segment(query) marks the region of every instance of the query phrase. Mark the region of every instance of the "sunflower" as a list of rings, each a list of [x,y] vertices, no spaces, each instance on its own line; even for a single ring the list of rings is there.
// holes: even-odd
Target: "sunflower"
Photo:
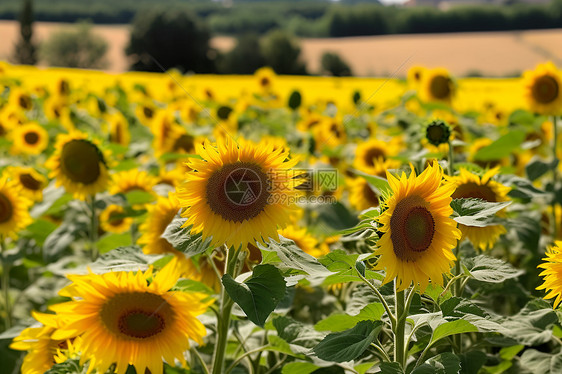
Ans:
[[[544,299],[550,299],[556,297],[553,307],[556,308],[562,300],[562,241],[556,241],[554,245],[548,248],[546,254],[547,257],[542,259],[546,262],[536,267],[544,269],[539,275],[544,277],[544,283],[535,289],[540,290],[544,289],[548,292]]]
[[[473,141],[469,147],[469,151],[468,160],[478,165],[483,168],[493,168],[497,166],[510,166],[510,158],[506,157],[499,159],[495,159],[483,161],[479,160],[475,158],[476,153],[481,149],[490,145],[493,141],[489,138],[478,138]]]
[[[427,69],[423,75],[420,87],[422,100],[429,102],[436,102],[434,101],[450,103],[456,91],[455,85],[448,71],[442,68]]]
[[[79,132],[73,132],[69,134],[61,134],[57,137],[54,154],[47,160],[46,165],[51,171],[48,177],[57,179],[57,185],[63,185],[68,193],[72,193],[74,197],[85,201],[87,197],[103,191],[107,189],[110,179],[108,171],[108,158],[106,154],[100,150],[96,141],[89,140],[87,135]]]
[[[379,198],[373,189],[365,179],[361,177],[356,178],[351,180],[349,184],[349,201],[352,206],[357,210],[362,211],[372,207],[378,207],[380,203]]]
[[[101,227],[104,231],[114,233],[123,233],[129,230],[133,220],[131,217],[121,217],[124,213],[123,207],[119,205],[111,204],[104,209],[100,214],[99,218],[101,225]]]
[[[66,130],[71,131],[75,128],[71,118],[71,112],[66,102],[59,97],[53,96],[44,101],[43,109],[46,116],[48,120],[53,121],[57,121],[61,123]]]
[[[426,70],[427,69],[421,66],[411,66],[407,73],[407,79],[408,85],[412,87],[413,88],[418,88],[421,82],[422,82],[423,76]]]
[[[117,112],[107,116],[107,121],[109,125],[109,129],[110,141],[124,146],[128,146],[130,139],[129,125],[124,115],[119,112]]]
[[[165,239],[161,237],[167,227],[172,221],[180,209],[179,201],[172,192],[167,198],[158,195],[156,203],[146,206],[148,213],[146,220],[140,225],[139,230],[142,234],[138,241],[139,244],[143,245],[143,251],[147,254],[153,254],[174,253],[178,251]]]
[[[386,177],[386,170],[399,167],[401,162],[388,158],[396,155],[400,152],[401,148],[398,140],[392,140],[388,142],[375,139],[371,139],[358,145],[355,151],[355,157],[353,165],[356,169],[371,175],[377,175],[382,177]]]
[[[28,210],[31,204],[30,200],[21,194],[21,188],[17,182],[13,180],[9,181],[5,175],[4,177],[0,177],[0,236],[8,236],[15,238],[18,231],[28,226],[32,221]]]
[[[125,194],[132,191],[141,191],[153,193],[153,188],[157,181],[157,178],[144,171],[140,171],[136,168],[131,170],[119,172],[113,175],[113,182],[109,190],[111,194],[118,194],[120,193]]]
[[[33,107],[33,102],[31,97],[28,93],[23,90],[19,89],[14,89],[10,94],[9,103],[15,107],[19,108],[20,110],[27,111],[31,110]]]
[[[528,106],[532,111],[540,114],[553,115],[559,115],[562,111],[562,74],[551,61],[543,64],[539,64],[533,71],[526,71],[523,76],[523,82],[525,90],[525,95]]]
[[[177,267],[170,263],[154,276],[151,268],[145,272],[111,272],[103,274],[69,275],[68,277],[73,283],[59,292],[60,296],[70,296],[74,300],[56,305],[51,307],[66,323],[53,333],[52,339],[67,339],[77,336],[81,336],[81,365],[90,360],[90,368],[94,368],[103,374],[115,362],[118,373],[125,373],[129,364],[135,367],[137,373],[144,373],[147,369],[153,374],[163,374],[163,359],[172,365],[176,358],[186,367],[183,353],[190,348],[189,338],[202,345],[206,329],[196,317],[204,312],[212,301],[203,302],[204,295],[193,293],[186,293],[170,290],[177,282],[179,275]]]
[[[378,242],[378,249],[374,252],[380,256],[375,266],[377,270],[386,269],[384,284],[396,278],[396,286],[399,291],[409,287],[412,282],[421,286],[421,293],[425,290],[430,280],[434,283],[442,285],[444,273],[449,273],[455,257],[451,250],[461,236],[461,232],[457,229],[455,221],[449,217],[454,212],[450,206],[452,198],[450,197],[454,190],[453,186],[441,186],[443,171],[437,163],[433,163],[417,177],[413,168],[409,178],[404,172],[399,179],[387,172],[387,178],[393,194],[384,202],[386,210],[377,220],[382,226],[379,230],[383,233]]]
[[[213,237],[213,243],[239,247],[256,241],[263,242],[270,238],[278,238],[277,227],[286,225],[290,220],[290,206],[297,193],[293,179],[295,173],[289,169],[297,163],[296,159],[289,160],[289,154],[281,149],[273,150],[273,145],[265,142],[255,144],[240,140],[238,145],[230,140],[219,140],[215,146],[207,142],[196,145],[196,152],[203,160],[191,159],[187,164],[194,171],[186,174],[187,181],[178,189],[177,196],[183,209],[182,216],[188,218],[184,226],[193,225],[192,232],[202,232],[203,237]]]
[[[461,167],[459,175],[454,177],[446,176],[446,185],[453,187],[455,190],[451,196],[453,199],[464,198],[478,198],[488,202],[497,202],[508,201],[507,193],[510,191],[510,188],[492,180],[492,177],[499,172],[499,166],[486,172],[481,178],[465,169]],[[460,224],[459,227],[462,233],[462,239],[467,238],[470,240],[474,247],[483,250],[491,249],[499,237],[507,231],[503,225],[495,225],[483,227],[473,227]],[[502,211],[497,214],[502,216]]]
[[[317,149],[321,150],[326,147],[333,148],[346,142],[347,136],[342,117],[337,117],[333,118],[329,117],[325,117],[319,125],[314,127],[313,133]]]
[[[299,228],[293,225],[290,225],[285,228],[278,231],[279,235],[294,241],[295,245],[308,254],[314,257],[318,258],[327,253],[326,249],[330,250],[325,246],[320,246],[318,240],[312,236],[307,232],[306,228]]]
[[[146,125],[144,126],[149,126],[156,115],[158,111],[158,109],[155,105],[148,101],[138,104],[135,109],[135,113],[141,124]]]
[[[13,140],[13,145],[11,151],[14,154],[22,154],[37,155],[43,152],[47,147],[49,139],[47,131],[37,123],[28,123],[23,125],[15,127],[11,133],[11,137]]]
[[[64,362],[68,357],[77,353],[77,339],[59,340],[52,339],[53,332],[61,325],[61,321],[54,314],[32,313],[34,318],[44,325],[40,327],[32,327],[24,329],[19,336],[15,337],[10,346],[11,349],[23,351],[29,351],[24,359],[21,369],[21,374],[42,374],[48,370],[56,363]]]
[[[21,187],[21,194],[34,201],[42,201],[43,195],[42,191],[47,186],[47,179],[33,168],[29,167],[12,167],[6,170],[11,176]]]
[[[268,92],[272,89],[276,76],[275,72],[269,67],[262,67],[257,70],[254,74],[260,91],[263,92]]]

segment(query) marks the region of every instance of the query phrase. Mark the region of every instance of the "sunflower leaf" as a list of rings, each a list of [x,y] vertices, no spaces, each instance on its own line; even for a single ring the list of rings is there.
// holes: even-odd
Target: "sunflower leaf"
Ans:
[[[511,131],[497,139],[489,145],[484,147],[477,151],[474,157],[477,160],[484,161],[497,160],[508,156],[522,144],[526,135],[524,131],[520,130]]]
[[[259,326],[263,327],[267,318],[281,300],[285,297],[286,283],[279,269],[272,265],[268,264],[264,265],[257,265],[253,270],[252,276],[243,283],[236,282],[230,275],[226,274],[222,277],[222,282],[228,295],[240,306],[247,316],[250,321]]]
[[[382,327],[382,321],[377,321],[365,320],[359,322],[352,328],[348,330],[327,335],[313,350],[316,355],[321,359],[328,361],[341,362],[351,361],[363,354],[377,336]]]
[[[494,218],[496,213],[511,204],[511,201],[503,202],[488,202],[481,199],[473,198],[462,198],[458,199],[453,199],[451,203],[454,213],[453,219],[457,222],[466,226],[484,227],[498,224],[498,221]]]
[[[167,241],[176,249],[184,253],[188,258],[204,252],[211,246],[211,238],[203,239],[201,234],[191,234],[191,226],[183,227],[183,226],[187,219],[185,218],[176,217],[172,221],[166,228],[161,237]]]
[[[475,279],[479,281],[491,283],[502,283],[508,279],[515,278],[525,273],[524,271],[515,268],[510,264],[498,259],[483,255],[479,255],[470,259],[469,270],[471,276]]]
[[[452,353],[448,352],[444,352],[429,359],[423,364],[416,368],[411,374],[456,374],[460,372],[461,368],[461,362],[459,357]]]

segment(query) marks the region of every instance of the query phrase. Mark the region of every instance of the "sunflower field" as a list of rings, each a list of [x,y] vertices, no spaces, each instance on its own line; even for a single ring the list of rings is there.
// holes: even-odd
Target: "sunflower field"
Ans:
[[[277,76],[267,67],[251,76],[182,75],[177,72],[107,74],[103,72],[17,66],[0,63],[0,239],[1,259],[0,334],[0,373],[188,374],[431,373],[562,373],[562,261],[562,139],[558,128],[562,111],[562,72],[551,63],[541,64],[516,79],[454,78],[445,68],[410,67],[406,79],[375,79]]]

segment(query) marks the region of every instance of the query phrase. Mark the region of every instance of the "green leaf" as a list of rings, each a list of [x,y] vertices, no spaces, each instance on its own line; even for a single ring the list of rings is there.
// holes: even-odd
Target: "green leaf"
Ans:
[[[339,202],[332,204],[321,204],[317,207],[318,217],[314,221],[315,226],[320,230],[329,235],[333,233],[353,227],[358,223],[357,217],[353,214],[341,203]]]
[[[494,219],[496,213],[511,204],[511,201],[501,202],[488,202],[481,199],[471,198],[463,198],[459,199],[453,199],[451,206],[455,214],[453,218],[455,221],[466,226],[471,226],[482,227],[499,224]]]
[[[525,170],[528,177],[532,182],[539,178],[546,173],[552,170],[555,170],[558,165],[559,161],[556,159],[549,162],[544,161],[539,159],[535,159],[525,166]]]
[[[164,153],[160,158],[161,161],[165,161],[165,162],[169,161],[173,161],[181,159],[192,158],[202,159],[200,155],[194,154],[174,153]]]
[[[486,353],[479,351],[471,351],[463,354],[458,355],[460,359],[460,362],[463,374],[478,374],[480,370],[486,361],[487,357]]]
[[[273,319],[273,324],[279,336],[284,340],[293,345],[296,345],[307,348],[312,348],[320,342],[324,338],[324,334],[320,333],[308,324],[304,324],[289,317],[280,316]]]
[[[511,131],[497,139],[489,145],[478,150],[474,156],[475,160],[486,161],[497,160],[508,156],[520,147],[521,143],[525,140],[526,133],[521,130],[514,130],[516,131]]]
[[[328,361],[340,362],[344,362],[356,359],[369,347],[378,334],[382,326],[382,321],[367,321],[359,321],[356,326],[346,331],[330,334],[323,339],[314,349],[315,354],[321,359]]]
[[[276,253],[280,261],[278,266],[282,271],[291,270],[301,273],[307,274],[306,280],[310,282],[311,285],[316,285],[321,284],[326,277],[333,274],[333,273],[324,266],[314,257],[306,253],[301,249],[295,245],[294,241],[285,238],[281,236],[279,241],[281,242],[271,241],[265,245],[258,243],[258,247],[263,251]]]
[[[243,283],[236,282],[230,275],[226,274],[222,277],[222,282],[229,296],[238,304],[253,323],[259,326],[263,327],[267,318],[277,305],[285,296],[286,284],[281,273],[275,266],[267,264],[268,265],[257,265],[253,270],[252,276]]]
[[[305,362],[292,362],[283,366],[283,368],[281,372],[283,374],[309,374],[313,372],[319,368],[317,365],[311,363]]]
[[[404,374],[404,372],[401,367],[399,363],[395,362],[382,362],[379,367],[380,369],[380,373],[383,374]]]
[[[385,312],[384,308],[381,303],[375,302],[365,306],[357,315],[341,314],[333,314],[318,322],[314,327],[318,331],[330,331],[334,332],[343,331],[352,327],[362,320],[371,320],[373,321],[380,320]]]
[[[125,171],[133,169],[138,168],[139,164],[133,159],[128,159],[121,161],[119,164],[112,168],[113,171]]]
[[[148,265],[163,256],[153,255],[145,255],[138,246],[128,246],[126,247],[118,247],[102,255],[93,263],[89,265],[92,272],[99,274],[111,271],[135,271],[148,269]],[[85,267],[79,269],[75,269],[77,273],[86,273],[87,271]]]
[[[184,253],[188,258],[204,252],[211,247],[211,238],[202,239],[202,234],[191,235],[191,226],[187,227],[182,227],[187,220],[186,218],[180,218],[176,217],[172,221],[166,228],[161,237],[168,241],[174,248]]]
[[[116,248],[121,247],[126,247],[132,245],[132,241],[131,234],[128,232],[120,234],[112,233],[103,236],[96,244],[98,251],[102,254],[106,253]]]
[[[353,173],[359,176],[364,178],[370,185],[374,190],[375,193],[379,196],[389,193],[391,190],[389,184],[387,180],[381,177],[367,174],[361,171],[357,170],[352,170]]]
[[[146,204],[151,202],[155,200],[155,198],[153,194],[149,192],[145,191],[138,190],[135,190],[128,192],[124,195],[127,201],[130,205],[142,204]]]
[[[478,332],[478,328],[473,325],[470,322],[460,319],[441,324],[434,329],[432,336],[430,344],[432,344],[445,337],[457,334],[465,333],[470,332]]]
[[[431,358],[411,372],[414,374],[459,374],[461,367],[461,363],[459,357],[452,353],[448,352],[444,352]]]
[[[506,335],[519,343],[528,346],[535,346],[549,342],[552,338],[552,331],[550,327],[559,320],[556,313],[546,301],[542,300],[533,300],[528,303],[519,313],[513,316],[505,318],[501,323],[506,330]]]
[[[491,283],[501,283],[508,279],[516,278],[524,273],[524,271],[515,268],[510,264],[498,259],[483,255],[478,255],[468,261],[469,271],[473,278],[479,281]],[[469,265],[471,261],[472,266]]]
[[[529,349],[524,351],[520,359],[520,362],[523,367],[529,370],[534,373],[555,373],[560,371],[550,371],[551,362],[553,355],[535,350],[536,349]]]
[[[190,279],[181,279],[175,284],[174,290],[178,290],[184,292],[197,292],[204,293],[210,295],[215,294],[215,291],[210,288],[206,285],[198,281]]]
[[[43,245],[46,239],[58,226],[52,222],[42,219],[37,219],[25,229],[30,232],[32,238],[36,241],[39,246]]]

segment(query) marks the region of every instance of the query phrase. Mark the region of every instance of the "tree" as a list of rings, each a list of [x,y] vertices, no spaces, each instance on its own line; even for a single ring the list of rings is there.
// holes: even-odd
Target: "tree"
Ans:
[[[333,76],[351,76],[352,74],[351,68],[349,66],[339,55],[335,53],[325,52],[322,56],[321,61],[321,65],[324,72],[327,72]]]
[[[299,60],[301,49],[297,42],[285,32],[280,30],[274,30],[266,35],[263,41],[261,49],[267,65],[271,67],[277,74],[285,74],[300,75],[307,74],[305,65]]]
[[[154,71],[154,72],[176,68],[182,71],[192,71],[198,73],[210,73],[215,71],[214,61],[210,57],[213,51],[209,48],[210,34],[207,28],[193,15],[184,11],[143,11],[138,13],[133,21],[129,44],[126,49],[126,54],[134,59],[131,70]]]
[[[32,0],[25,0],[24,2],[22,11],[19,18],[20,26],[20,38],[14,47],[14,51],[13,58],[14,62],[21,64],[34,65],[37,63],[37,47],[33,41],[33,21],[34,21]]]
[[[49,39],[41,45],[41,54],[50,66],[59,66],[79,68],[104,68],[107,64],[105,57],[108,47],[107,42],[101,37],[92,33],[90,25],[86,23],[82,23],[74,30],[67,30],[59,31],[51,35]]]
[[[255,33],[242,35],[238,38],[236,46],[224,56],[219,66],[222,73],[231,74],[253,74],[258,69],[266,65],[265,59],[260,50],[259,38]]]

